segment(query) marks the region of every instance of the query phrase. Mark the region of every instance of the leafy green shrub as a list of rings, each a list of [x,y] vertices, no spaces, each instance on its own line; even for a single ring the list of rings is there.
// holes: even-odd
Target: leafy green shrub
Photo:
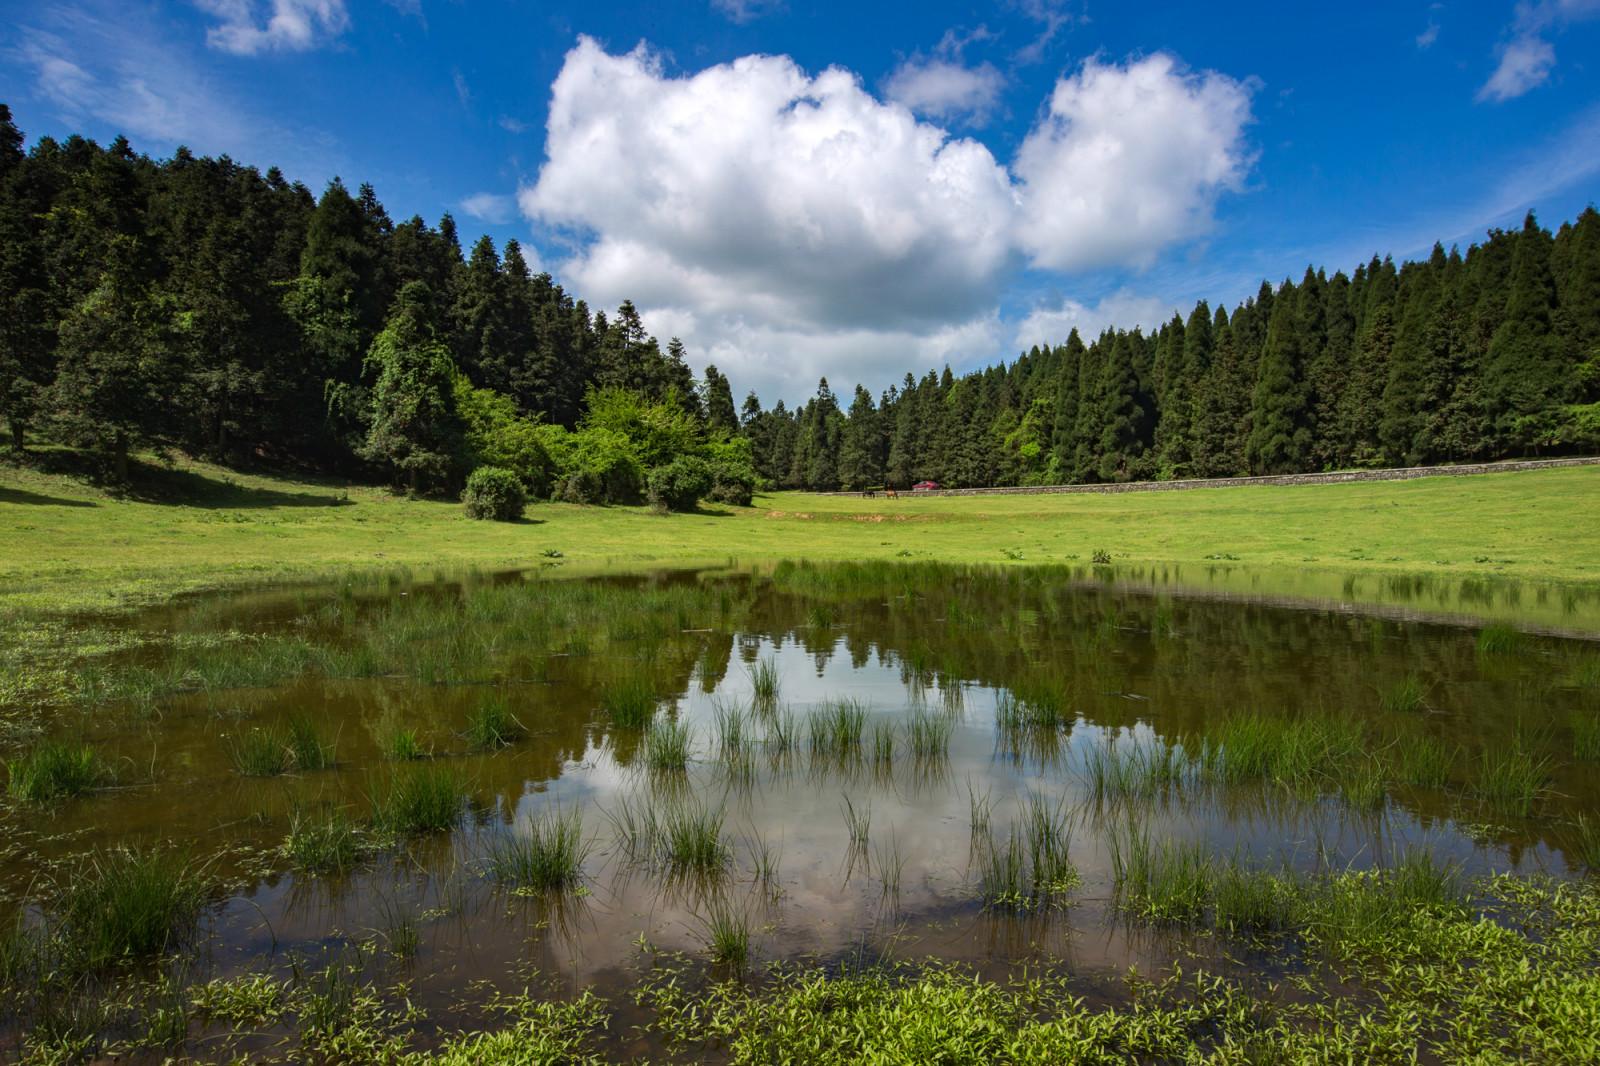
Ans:
[[[716,462],[711,465],[712,485],[706,497],[715,502],[747,507],[752,504],[757,478],[753,468],[725,462]]]
[[[504,468],[516,474],[531,497],[541,498],[550,496],[556,475],[556,465],[541,435],[542,427],[534,420],[518,414],[514,400],[490,389],[474,388],[464,375],[457,375],[454,386],[456,408],[465,426],[464,440],[467,462],[470,467],[490,466]]]
[[[554,426],[541,428],[541,438],[555,459],[557,470],[554,496],[567,502],[588,504],[635,503],[641,498],[644,484],[644,473],[632,442],[624,435],[607,428],[589,428],[573,433]]]
[[[475,519],[492,519],[502,521],[515,521],[523,516],[527,500],[523,483],[515,473],[500,467],[484,466],[474,470],[468,479],[462,499],[468,515]]]
[[[648,495],[651,506],[661,511],[690,511],[710,492],[713,484],[712,468],[706,461],[696,456],[680,456],[650,472],[648,484]]]

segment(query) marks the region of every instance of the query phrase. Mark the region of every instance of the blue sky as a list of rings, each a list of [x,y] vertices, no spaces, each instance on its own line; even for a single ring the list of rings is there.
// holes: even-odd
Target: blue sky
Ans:
[[[1266,277],[1298,276],[1308,262],[1347,269],[1372,254],[1422,255],[1435,239],[1465,243],[1533,208],[1552,225],[1596,200],[1600,164],[1600,0],[1322,5],[1071,3],[873,5],[729,0],[674,5],[497,3],[472,0],[200,0],[165,3],[0,2],[0,94],[28,136],[127,133],[138,149],[164,157],[178,144],[284,170],[317,190],[332,176],[373,183],[395,219],[453,211],[464,236],[518,237],[564,285],[599,308],[632,297],[657,333],[682,335],[697,367],[714,360],[744,390],[797,400],[825,373],[836,385],[886,386],[907,369],[978,366],[1079,327],[1149,324],[1201,297],[1233,305]]]

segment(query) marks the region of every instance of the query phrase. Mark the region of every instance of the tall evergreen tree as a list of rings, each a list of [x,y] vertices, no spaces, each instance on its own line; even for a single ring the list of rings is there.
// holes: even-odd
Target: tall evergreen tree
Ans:
[[[400,473],[413,493],[435,488],[446,480],[460,447],[462,428],[455,408],[453,380],[456,372],[435,321],[432,294],[422,282],[409,282],[399,294],[387,324],[374,341],[368,356],[368,371],[373,377],[370,420],[363,455]]]

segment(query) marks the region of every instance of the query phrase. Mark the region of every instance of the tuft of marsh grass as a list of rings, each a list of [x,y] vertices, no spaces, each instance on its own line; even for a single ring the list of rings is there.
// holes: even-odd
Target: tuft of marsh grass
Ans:
[[[1025,862],[1026,847],[1020,829],[1013,826],[1003,842],[996,842],[990,834],[980,841],[974,858],[978,868],[979,898],[984,907],[998,909],[1018,909],[1026,906],[1029,900]]]
[[[776,705],[780,687],[780,678],[776,660],[771,658],[766,658],[758,661],[752,669],[750,673],[755,702],[759,707],[770,708]]]
[[[650,770],[658,772],[678,772],[686,769],[692,743],[691,730],[686,724],[667,717],[653,722],[644,734],[643,751],[645,763]]]
[[[1551,761],[1548,757],[1535,756],[1518,743],[1507,748],[1485,747],[1481,754],[1476,788],[1479,795],[1488,803],[1501,812],[1522,817],[1530,816],[1548,778]]]
[[[473,748],[482,751],[496,750],[508,746],[525,736],[525,728],[512,714],[504,697],[499,695],[489,695],[478,701],[469,716],[464,735]]]
[[[1094,748],[1085,758],[1085,770],[1092,797],[1097,803],[1123,799],[1149,799],[1182,787],[1190,775],[1189,763],[1177,746],[1159,743],[1134,745],[1129,751],[1114,742]]]
[[[1428,736],[1403,737],[1396,746],[1395,769],[1400,780],[1409,785],[1427,788],[1441,788],[1447,783],[1458,749],[1446,746],[1442,741]]]
[[[991,836],[993,802],[987,788],[981,796],[977,793],[969,779],[967,787],[969,798],[969,830],[974,846],[978,840]]]
[[[296,868],[307,872],[342,874],[355,867],[367,850],[368,842],[361,828],[343,809],[331,808],[317,814],[295,813],[291,816],[289,834],[282,847],[283,853]]]
[[[1292,876],[1245,869],[1236,861],[1222,862],[1212,875],[1209,888],[1212,907],[1212,921],[1217,928],[1232,932],[1267,932],[1291,928],[1297,920],[1301,904],[1301,887]]]
[[[871,756],[873,764],[882,772],[891,768],[893,764],[895,748],[894,731],[891,724],[887,722],[875,722],[871,735]]]
[[[1591,818],[1585,813],[1579,813],[1573,824],[1574,834],[1575,854],[1579,861],[1590,871],[1600,871],[1600,818]]]
[[[874,863],[880,882],[880,896],[894,908],[898,908],[901,891],[904,865],[904,858],[900,851],[895,834],[891,831],[887,844],[878,844],[874,850]]]
[[[1114,897],[1118,908],[1147,921],[1181,923],[1198,922],[1204,914],[1211,893],[1212,869],[1210,858],[1199,844],[1164,841],[1158,846],[1151,842],[1146,827],[1131,821],[1124,831],[1113,832],[1108,838],[1114,884]]]
[[[694,801],[673,804],[658,820],[658,834],[664,863],[677,873],[711,874],[721,872],[729,861],[730,851],[722,836],[725,814],[721,808],[711,810]]]
[[[865,726],[866,708],[851,697],[827,702],[812,712],[808,720],[808,740],[813,755],[829,755],[837,757],[853,757],[859,755]]]
[[[159,849],[119,848],[93,854],[68,882],[58,907],[62,933],[75,964],[89,970],[126,958],[147,957],[161,953],[186,937],[206,900],[206,887],[186,857]]]
[[[743,911],[718,896],[711,901],[705,921],[707,933],[707,949],[713,961],[742,969],[748,960],[750,949],[751,931],[749,919]]]
[[[333,766],[335,758],[335,745],[324,738],[314,719],[309,714],[301,712],[291,716],[287,723],[284,737],[289,754],[295,768],[302,771],[315,771]]]
[[[1491,624],[1480,630],[1476,643],[1478,653],[1484,655],[1509,655],[1520,651],[1525,641],[1524,634],[1510,626],[1502,624]]]
[[[949,744],[955,724],[949,717],[930,713],[918,708],[906,722],[906,734],[908,746],[914,757],[920,760],[939,760],[947,757]]]
[[[540,892],[564,891],[578,887],[581,877],[581,868],[593,843],[584,839],[580,812],[575,809],[567,814],[550,810],[530,819],[525,831],[501,838],[492,845],[488,857],[488,868],[492,878],[503,885]]]
[[[773,714],[767,724],[764,745],[769,755],[776,759],[788,755],[796,746],[798,735],[798,723],[793,710],[786,708]]]
[[[450,766],[424,763],[393,772],[382,792],[372,796],[375,823],[387,831],[398,834],[412,834],[450,830],[456,825],[466,801],[466,787],[461,773]]]
[[[419,733],[415,728],[394,725],[380,731],[377,739],[380,748],[388,759],[399,761],[412,761],[425,758],[428,754],[422,745]]]
[[[849,796],[845,795],[843,799],[843,809],[852,849],[858,852],[864,852],[867,846],[870,832],[871,816],[870,802],[857,808]]]
[[[719,755],[723,760],[732,762],[740,760],[747,754],[750,743],[747,715],[738,706],[726,707],[719,705],[715,708],[714,719]]]
[[[987,795],[981,801],[968,788],[973,811],[973,861],[978,871],[979,898],[985,908],[1024,910],[1057,902],[1082,881],[1070,858],[1071,827],[1062,800],[1052,804],[1044,796],[1030,795],[1025,802],[1019,824],[1013,824],[1003,839],[997,840],[987,827],[989,818]]]
[[[631,677],[618,680],[608,687],[602,695],[602,704],[613,725],[619,728],[644,729],[654,717],[658,702],[653,685],[643,677]]]
[[[1342,797],[1350,807],[1360,810],[1374,810],[1383,806],[1386,792],[1386,780],[1384,766],[1375,759],[1362,761],[1343,771],[1339,779],[1339,790]]]
[[[51,741],[40,744],[27,753],[5,762],[7,774],[7,791],[14,799],[34,803],[44,803],[82,794],[100,785],[109,775],[92,746]]]
[[[287,733],[278,727],[256,727],[230,738],[227,745],[229,757],[236,771],[242,775],[252,777],[276,776],[288,772],[292,763],[292,754]]]
[[[1207,773],[1226,784],[1268,781],[1290,786],[1303,786],[1325,778],[1365,754],[1362,730],[1356,722],[1332,716],[1279,717],[1246,712],[1223,719],[1208,736],[1200,761]]]
[[[1384,711],[1394,713],[1414,713],[1426,708],[1426,688],[1422,680],[1418,675],[1412,674],[1386,688],[1381,697],[1381,706]]]
[[[1600,714],[1592,713],[1576,714],[1571,720],[1571,726],[1573,737],[1573,752],[1575,757],[1583,761],[1594,762],[1600,761]]]

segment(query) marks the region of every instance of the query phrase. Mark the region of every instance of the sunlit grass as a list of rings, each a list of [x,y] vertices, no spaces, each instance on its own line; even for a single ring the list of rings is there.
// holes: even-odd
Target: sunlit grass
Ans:
[[[563,891],[576,888],[580,883],[583,864],[593,843],[584,837],[580,811],[575,809],[565,814],[558,811],[548,811],[528,819],[519,831],[497,838],[490,847],[487,860],[490,876],[503,885],[539,892]]]

